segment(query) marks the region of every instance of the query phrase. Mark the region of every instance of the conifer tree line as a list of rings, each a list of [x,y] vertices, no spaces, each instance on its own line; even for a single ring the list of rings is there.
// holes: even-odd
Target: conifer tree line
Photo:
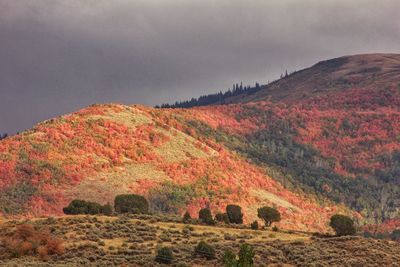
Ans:
[[[286,69],[285,73],[280,74],[280,78],[266,84],[260,85],[257,81],[254,86],[247,85],[243,85],[242,82],[234,84],[231,88],[224,92],[221,91],[217,93],[200,96],[199,98],[192,98],[191,100],[181,101],[182,102],[177,101],[173,104],[163,104],[160,106],[156,105],[155,108],[188,108],[198,106],[203,106],[215,104],[227,104],[226,100],[231,97],[242,95],[250,95],[255,93],[269,85],[270,85],[282,79],[284,79],[297,72],[298,71],[288,72]]]
[[[224,92],[220,91],[218,93],[200,96],[199,98],[193,98],[190,100],[179,102],[178,101],[173,104],[161,104],[161,108],[187,108],[197,106],[202,106],[214,104],[224,104],[226,99],[230,97],[246,94],[247,95],[254,94],[262,88],[257,81],[254,86],[246,85],[244,86],[242,82],[240,84],[236,83],[231,88]],[[160,109],[160,105],[155,107]]]

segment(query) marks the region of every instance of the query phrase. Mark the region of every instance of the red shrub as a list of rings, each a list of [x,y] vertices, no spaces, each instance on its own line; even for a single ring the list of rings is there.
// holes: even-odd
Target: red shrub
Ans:
[[[62,254],[64,251],[63,241],[60,239],[53,236],[46,231],[42,230],[36,230],[31,224],[27,224],[17,226],[15,231],[7,236],[3,237],[2,241],[4,250],[6,257],[20,257],[26,255],[38,255],[41,259],[45,258],[49,255],[56,254]]]

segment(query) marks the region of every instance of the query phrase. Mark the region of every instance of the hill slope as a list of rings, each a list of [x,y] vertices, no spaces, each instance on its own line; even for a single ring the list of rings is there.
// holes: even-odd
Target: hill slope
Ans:
[[[16,136],[7,138],[0,143],[0,188],[1,192],[0,207],[4,215],[27,215],[34,216],[59,214],[69,201],[76,198],[95,201],[102,203],[112,202],[116,194],[133,192],[146,195],[157,212],[183,213],[187,208],[194,217],[200,208],[208,205],[215,211],[223,210],[228,203],[237,203],[244,207],[246,221],[254,220],[256,216],[256,207],[263,205],[277,205],[286,218],[280,226],[295,229],[324,229],[328,216],[339,208],[330,204],[320,205],[312,195],[291,192],[267,174],[265,169],[250,163],[244,158],[198,132],[187,122],[192,122],[196,119],[185,111],[157,110],[141,106],[128,106],[112,104],[92,106],[72,114],[41,123],[31,130]]]

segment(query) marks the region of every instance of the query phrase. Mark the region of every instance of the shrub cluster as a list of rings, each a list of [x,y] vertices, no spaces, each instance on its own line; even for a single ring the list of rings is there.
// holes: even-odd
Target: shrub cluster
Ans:
[[[72,215],[81,214],[100,214],[111,215],[112,213],[112,208],[110,204],[102,205],[99,204],[94,202],[91,202],[83,200],[76,199],[72,201],[71,201],[69,205],[68,206],[63,208],[63,212],[66,214]]]
[[[48,255],[57,254],[61,255],[64,251],[63,241],[60,239],[53,236],[49,233],[45,231],[35,230],[33,226],[29,224],[24,224],[16,227],[16,230],[11,234],[3,239],[3,246],[5,253],[8,257],[20,257],[26,255],[37,255],[44,260]]]
[[[148,213],[149,209],[149,205],[147,201],[143,196],[134,194],[121,194],[123,195],[118,195],[115,197],[115,201],[114,206],[116,212],[121,213]]]
[[[171,264],[173,260],[173,256],[172,251],[169,247],[162,247],[157,250],[157,254],[155,260],[156,261],[160,263],[167,264]]]
[[[236,256],[234,252],[230,250],[225,251],[225,252],[222,259],[225,267],[249,267],[253,266],[254,262],[253,258],[254,258],[255,254],[253,248],[249,245],[245,243],[240,246],[240,250],[237,256]]]
[[[195,248],[195,255],[206,258],[208,260],[214,259],[215,257],[215,251],[213,247],[204,241],[200,241]]]

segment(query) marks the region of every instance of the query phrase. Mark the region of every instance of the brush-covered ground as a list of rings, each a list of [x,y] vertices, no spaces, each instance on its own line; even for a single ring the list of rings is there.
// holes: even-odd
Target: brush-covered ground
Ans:
[[[21,221],[0,221],[0,235],[2,239],[20,224],[32,224],[39,229],[48,229],[52,235],[59,237],[64,241],[64,252],[60,254],[50,255],[40,258],[35,255],[4,259],[0,246],[0,266],[164,266],[155,261],[157,248],[164,246],[170,247],[173,252],[172,266],[223,266],[222,259],[225,250],[230,249],[237,253],[241,244],[246,243],[251,245],[255,250],[254,266],[400,266],[400,247],[398,243],[392,241],[369,239],[357,236],[333,237],[319,238],[307,233],[288,231],[253,230],[246,226],[219,225],[211,226],[188,224],[183,224],[179,218],[151,215],[131,215],[127,217],[85,216],[69,216],[45,218]],[[204,241],[213,246],[216,253],[215,259],[210,260],[194,255],[195,247],[199,241]]]

